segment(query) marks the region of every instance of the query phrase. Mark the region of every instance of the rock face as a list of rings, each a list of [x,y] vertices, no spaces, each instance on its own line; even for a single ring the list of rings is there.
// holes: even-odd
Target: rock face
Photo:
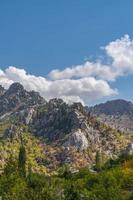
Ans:
[[[122,131],[133,133],[133,104],[132,102],[119,99],[119,100],[108,101],[108,102],[97,105],[88,109],[91,114],[98,117],[98,118],[101,122],[105,123],[110,126],[114,128],[119,129]]]
[[[77,148],[77,149],[82,151],[83,150],[87,149],[89,147],[89,143],[87,138],[84,132],[80,129],[77,130],[71,133],[71,135],[69,135],[67,139],[63,145],[66,147],[68,147],[72,146]]]
[[[37,136],[42,137],[47,141],[59,147],[62,146],[68,148],[74,148],[80,151],[89,149],[92,153],[102,149],[107,155],[114,155],[118,153],[122,145],[124,145],[122,140],[120,140],[121,136],[121,133],[116,131],[116,132],[112,129],[106,126],[98,121],[87,113],[82,105],[78,103],[74,103],[73,105],[68,105],[59,99],[54,99],[49,101],[49,102],[42,106],[38,107],[30,125],[30,130],[33,134]],[[126,143],[126,139],[124,142]]]
[[[39,95],[39,93],[33,91],[29,92],[25,90],[23,86],[19,83],[14,83],[8,88],[10,89],[6,90],[1,89],[0,91],[2,91],[4,92],[0,92],[0,94],[2,93],[2,95],[0,95],[0,111],[0,116],[4,115],[8,113],[15,112],[19,110],[21,110],[29,107],[32,106],[40,104],[42,104],[46,101]]]

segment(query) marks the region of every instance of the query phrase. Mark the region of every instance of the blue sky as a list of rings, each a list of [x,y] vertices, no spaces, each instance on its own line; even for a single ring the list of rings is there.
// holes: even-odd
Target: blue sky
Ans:
[[[50,0],[25,0],[21,1],[13,0],[0,0],[0,67],[3,71],[9,66],[13,66],[24,69],[31,74],[45,76],[54,69],[62,70],[69,67],[83,64],[87,59],[94,61],[105,53],[99,47],[108,45],[110,42],[120,38],[127,34],[133,39],[133,28],[132,24],[133,14],[133,1],[131,0],[85,0],[56,0],[58,1]],[[133,83],[133,77],[131,73],[129,76],[120,76],[113,82],[109,83],[113,89],[117,88],[119,92],[119,95],[107,97],[107,99],[118,98],[132,99],[131,87]],[[106,95],[104,98],[97,98],[95,102],[100,102],[106,100]]]

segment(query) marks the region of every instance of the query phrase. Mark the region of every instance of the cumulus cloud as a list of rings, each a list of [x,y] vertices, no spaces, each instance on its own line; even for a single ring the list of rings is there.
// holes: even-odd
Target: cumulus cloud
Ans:
[[[58,98],[63,98],[67,102],[71,103],[72,102],[81,102],[84,104],[88,104],[101,98],[118,94],[117,90],[110,87],[110,81],[115,81],[118,77],[133,74],[133,40],[131,40],[127,34],[121,38],[111,42],[106,46],[102,48],[105,52],[106,59],[111,61],[104,63],[100,60],[93,62],[88,61],[81,65],[74,66],[66,68],[62,71],[58,69],[52,71],[45,77],[37,76],[29,74],[23,69],[21,69],[11,66],[4,70],[0,70],[0,84],[7,88],[14,82],[19,82],[28,90],[33,90],[37,91],[47,100],[57,97]]]
[[[101,79],[109,81],[114,81],[117,77],[130,74],[133,74],[133,40],[130,39],[128,35],[125,35],[125,36],[112,42],[111,42],[106,46],[101,49],[105,49],[106,57],[111,59],[111,63],[104,65],[101,60],[94,62],[92,62],[88,61],[81,65],[80,65],[69,67],[63,70],[62,71],[57,69],[50,72],[48,76],[50,79],[55,80],[69,78],[76,78],[93,76],[99,79]]]
[[[125,72],[128,75],[133,73],[133,40],[130,39],[129,35],[126,35],[120,39],[118,39],[115,41],[111,42],[104,48],[108,56],[110,56],[112,59],[112,68],[117,71],[116,76],[116,77],[125,75]]]
[[[115,90],[111,89],[107,82],[103,80],[97,80],[93,77],[86,77],[74,80],[75,79],[71,79],[55,80],[53,81],[49,80],[44,77],[31,75],[26,73],[27,72],[23,69],[19,69],[15,67],[10,66],[4,71],[1,70],[0,75],[0,84],[7,88],[9,87],[11,83],[15,82],[19,82],[28,90],[34,90],[39,92],[45,99],[49,100],[49,99],[57,97],[58,98],[62,98],[69,103],[73,101],[76,102],[80,102],[88,104],[88,103],[92,101],[106,96],[114,95],[118,92]]]
[[[110,71],[110,67],[105,65],[101,64],[101,62],[99,61],[95,63],[88,61],[81,65],[73,66],[70,69],[69,67],[61,71],[57,69],[51,71],[48,75],[48,76],[51,80],[55,80],[69,78],[77,78],[93,76],[98,77],[96,78],[106,79],[107,76],[111,78],[112,78],[112,75]]]

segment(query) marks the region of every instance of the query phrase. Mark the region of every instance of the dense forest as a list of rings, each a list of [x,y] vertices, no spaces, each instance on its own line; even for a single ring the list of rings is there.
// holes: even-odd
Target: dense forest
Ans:
[[[25,147],[22,143],[19,149],[18,160],[14,160],[12,155],[8,160],[3,172],[0,176],[0,196],[5,200],[54,200],[56,199],[61,200],[129,200],[133,199],[133,156],[127,157],[121,156],[116,160],[109,160],[106,164],[102,165],[99,152],[96,155],[96,164],[93,171],[86,168],[83,168],[78,171],[72,172],[68,165],[61,166],[55,174],[51,175],[47,175],[44,173],[34,173],[29,165],[26,169],[26,161],[27,157]]]

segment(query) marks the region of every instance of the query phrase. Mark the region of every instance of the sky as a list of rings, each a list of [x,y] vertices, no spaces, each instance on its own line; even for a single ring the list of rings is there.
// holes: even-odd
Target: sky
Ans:
[[[0,0],[0,84],[7,88],[15,81],[22,83],[27,90],[34,90],[39,91],[41,95],[48,100],[55,97],[62,98],[67,102],[80,101],[84,104],[91,105],[113,99],[123,98],[132,101],[133,69],[133,28],[132,24],[133,14],[133,0],[74,0],[25,0],[21,1],[15,0]]]

